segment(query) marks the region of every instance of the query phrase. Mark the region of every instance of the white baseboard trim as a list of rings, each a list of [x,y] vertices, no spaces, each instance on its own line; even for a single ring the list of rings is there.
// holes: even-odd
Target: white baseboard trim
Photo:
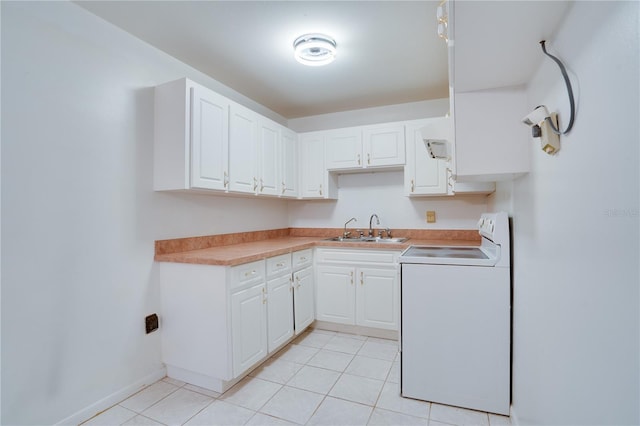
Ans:
[[[163,366],[139,380],[86,407],[66,418],[56,423],[56,425],[77,425],[91,418],[122,401],[145,387],[158,381],[166,376],[166,367]]]
[[[517,415],[513,406],[514,405],[511,405],[510,410],[510,417],[511,425],[514,426],[518,426],[520,423]]]
[[[369,336],[373,337],[386,339],[399,340],[399,332],[395,330],[387,330],[368,327],[335,323],[317,320],[311,325],[312,328],[345,333]]]

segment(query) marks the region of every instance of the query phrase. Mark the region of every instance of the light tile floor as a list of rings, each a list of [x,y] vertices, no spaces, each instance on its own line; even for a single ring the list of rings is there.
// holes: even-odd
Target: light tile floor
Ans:
[[[396,341],[321,330],[309,330],[272,357],[225,393],[221,394],[169,378],[162,379],[88,421],[83,425],[226,425],[353,425],[480,425],[485,426],[510,425],[509,417],[399,397],[399,359]]]

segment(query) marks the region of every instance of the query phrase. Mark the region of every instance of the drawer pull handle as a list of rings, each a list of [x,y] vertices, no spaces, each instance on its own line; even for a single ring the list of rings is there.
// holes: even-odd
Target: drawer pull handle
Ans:
[[[414,192],[415,186],[414,179],[411,179],[411,192]]]
[[[350,282],[352,286],[354,284],[353,275],[353,271],[351,271],[350,274]]]
[[[307,259],[307,258],[303,256],[304,257],[300,257],[299,260],[302,261],[306,261]]]
[[[360,277],[360,283],[362,287],[364,284],[363,272],[361,270]]]
[[[256,274],[257,273],[256,270],[252,270],[252,271],[245,272],[245,277],[251,276]]]
[[[370,165],[371,163],[370,155],[368,152],[367,157],[367,164]]]
[[[281,263],[277,263],[276,266],[277,267],[283,267],[284,265],[284,263],[280,262]]]
[[[253,191],[255,192],[257,188],[258,184],[257,183],[257,178],[255,177],[253,177],[253,183],[254,181],[253,187]]]
[[[357,164],[360,165],[361,165],[361,158],[360,154],[357,154]]]

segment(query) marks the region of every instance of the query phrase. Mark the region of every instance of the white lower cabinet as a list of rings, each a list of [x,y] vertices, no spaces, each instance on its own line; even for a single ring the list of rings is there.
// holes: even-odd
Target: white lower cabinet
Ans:
[[[305,329],[315,321],[314,300],[314,275],[313,267],[310,266],[293,274],[294,314],[294,320],[295,334],[298,335]]]
[[[162,360],[167,365],[167,376],[220,392],[225,391],[271,353],[283,346],[314,321],[314,283],[312,248],[232,267],[175,263],[159,263],[161,288],[162,336]]]
[[[355,324],[355,301],[354,268],[346,266],[322,265],[317,265],[316,319],[326,321],[347,324]]]
[[[237,376],[265,357],[268,351],[267,338],[267,312],[266,285],[262,282],[254,286],[231,294],[231,319],[233,366],[233,375]]]
[[[356,292],[356,324],[369,327],[398,330],[399,303],[399,289],[398,272],[396,268],[391,269],[373,268],[357,268],[358,285]]]
[[[272,352],[290,339],[293,335],[293,304],[291,280],[290,275],[280,277],[271,280],[267,282],[268,304],[268,351]]]
[[[316,271],[317,276],[316,289],[316,319],[321,321],[391,330],[398,330],[399,306],[399,274],[397,264],[398,252],[371,250],[317,249],[316,254],[317,258]]]

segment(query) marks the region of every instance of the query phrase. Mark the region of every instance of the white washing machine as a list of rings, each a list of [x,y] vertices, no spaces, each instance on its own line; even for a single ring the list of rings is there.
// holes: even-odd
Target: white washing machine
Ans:
[[[505,212],[483,214],[477,225],[483,241],[479,247],[439,246],[411,246],[403,252],[399,259],[401,266],[401,396],[506,415],[510,407],[510,381],[511,291],[509,219]]]

